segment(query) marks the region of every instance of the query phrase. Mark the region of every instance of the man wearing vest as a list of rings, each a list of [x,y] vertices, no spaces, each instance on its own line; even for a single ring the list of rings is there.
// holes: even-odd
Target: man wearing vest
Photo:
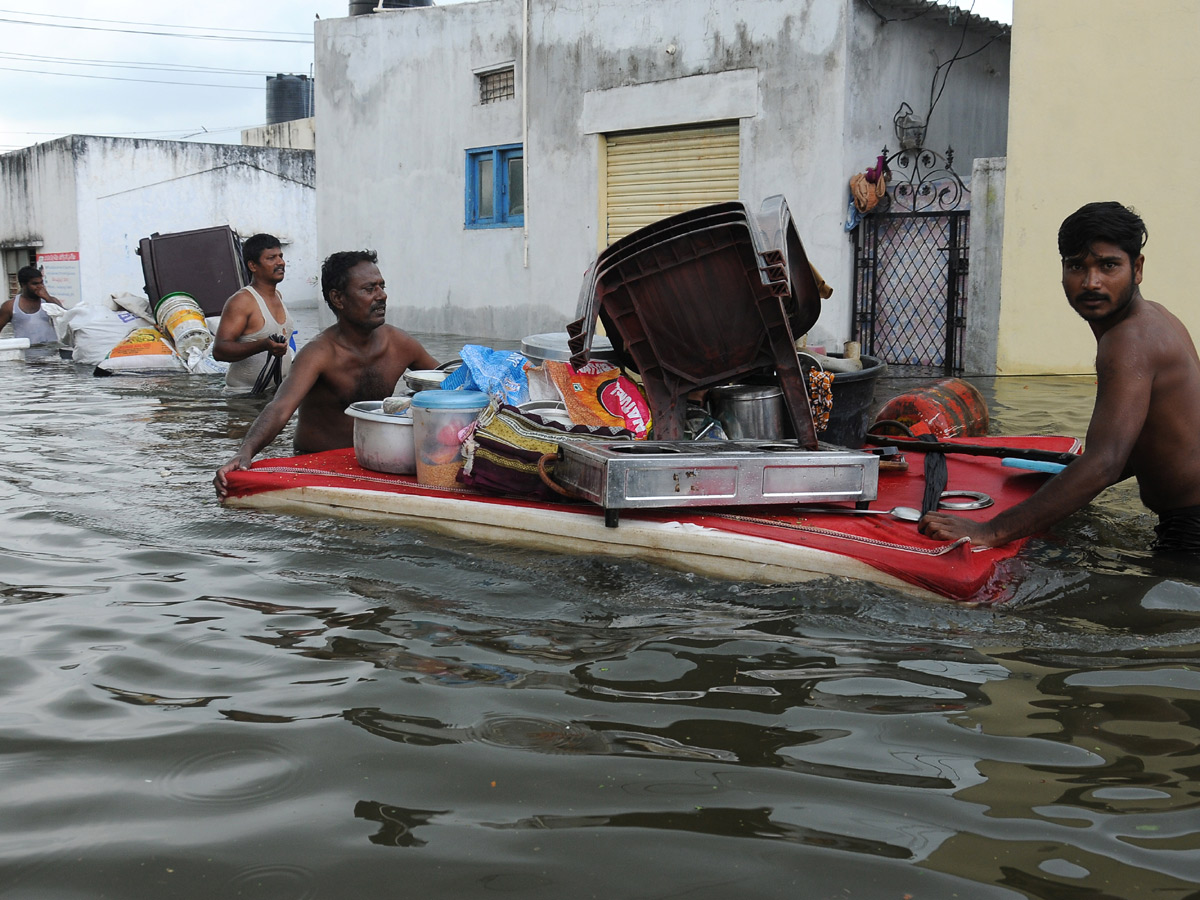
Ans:
[[[213,358],[230,363],[226,378],[226,392],[242,395],[265,392],[267,388],[273,389],[287,374],[294,351],[291,340],[295,327],[276,286],[284,279],[285,264],[280,242],[272,235],[259,233],[249,238],[243,244],[243,256],[251,277],[251,284],[230,296],[223,308],[213,349]],[[266,383],[275,359],[279,362],[278,377]]]
[[[19,294],[0,306],[0,330],[11,321],[15,338],[27,338],[32,345],[56,343],[58,339],[52,320],[43,308],[43,304],[52,304],[62,307],[61,301],[50,295],[44,284],[42,272],[34,266],[24,266],[18,272]]]

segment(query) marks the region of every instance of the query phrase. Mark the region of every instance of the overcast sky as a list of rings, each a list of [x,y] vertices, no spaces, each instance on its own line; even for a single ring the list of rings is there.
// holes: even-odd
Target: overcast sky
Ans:
[[[265,78],[273,74],[312,74],[314,18],[336,18],[348,15],[348,0],[211,0],[156,2],[123,0],[0,0],[0,153],[74,133],[238,143],[241,129],[265,122]],[[975,0],[975,13],[1009,24],[1012,0]]]

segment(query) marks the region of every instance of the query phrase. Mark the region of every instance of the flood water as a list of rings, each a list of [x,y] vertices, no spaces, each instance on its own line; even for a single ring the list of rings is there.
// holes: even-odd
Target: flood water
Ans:
[[[220,508],[211,491],[213,469],[232,454],[259,406],[223,397],[219,379],[185,376],[98,378],[55,357],[0,364],[0,723],[0,898],[568,898],[1196,898],[1200,867],[1200,573],[1181,571],[1145,553],[1154,522],[1124,485],[1028,548],[1014,599],[1002,608],[967,609],[841,580],[771,587],[706,579],[635,563],[516,551],[393,528]],[[1095,389],[1088,378],[983,379],[996,433],[1084,433]],[[438,358],[453,356],[462,339],[423,337]],[[885,378],[876,398],[907,386]],[[290,440],[281,436],[269,453],[287,455]]]

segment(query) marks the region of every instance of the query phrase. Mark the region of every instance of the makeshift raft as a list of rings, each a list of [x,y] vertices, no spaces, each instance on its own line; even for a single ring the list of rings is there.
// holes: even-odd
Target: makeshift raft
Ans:
[[[854,504],[828,504],[829,512],[802,512],[786,506],[681,508],[623,511],[618,528],[605,527],[604,509],[588,502],[556,503],[485,495],[466,488],[437,488],[418,485],[413,477],[362,469],[350,448],[317,454],[260,460],[248,470],[229,472],[227,506],[381,522],[388,525],[426,529],[467,539],[570,554],[595,554],[638,559],[721,579],[791,584],[815,578],[844,577],[900,589],[930,598],[984,604],[1004,598],[1013,585],[1002,564],[1017,555],[1025,540],[990,549],[931,540],[918,533],[916,524],[881,515],[846,514]],[[970,518],[988,518],[1028,497],[1043,483],[1047,475],[1003,465],[1001,458],[947,453],[948,490],[980,492],[995,502],[988,508],[960,513]],[[921,504],[924,488],[922,456],[910,453],[908,470],[880,470],[876,511]],[[1080,450],[1077,439],[1057,436],[967,438],[958,443],[1070,453]]]

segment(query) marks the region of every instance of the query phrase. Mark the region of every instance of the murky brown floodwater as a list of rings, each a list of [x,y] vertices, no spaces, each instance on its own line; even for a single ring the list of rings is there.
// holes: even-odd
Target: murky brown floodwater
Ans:
[[[838,898],[1195,897],[1200,874],[1199,579],[1145,553],[1153,521],[1124,486],[1030,547],[1015,603],[997,610],[956,608],[844,582],[775,587],[713,581],[625,562],[530,553],[435,538],[417,531],[220,509],[211,494],[212,469],[231,454],[258,406],[224,399],[218,378],[97,378],[55,358],[0,364],[0,442],[4,455],[0,500],[0,898],[328,898],[369,897]],[[996,432],[1083,432],[1093,397],[1089,378],[986,380]],[[429,340],[444,359],[462,339]]]

